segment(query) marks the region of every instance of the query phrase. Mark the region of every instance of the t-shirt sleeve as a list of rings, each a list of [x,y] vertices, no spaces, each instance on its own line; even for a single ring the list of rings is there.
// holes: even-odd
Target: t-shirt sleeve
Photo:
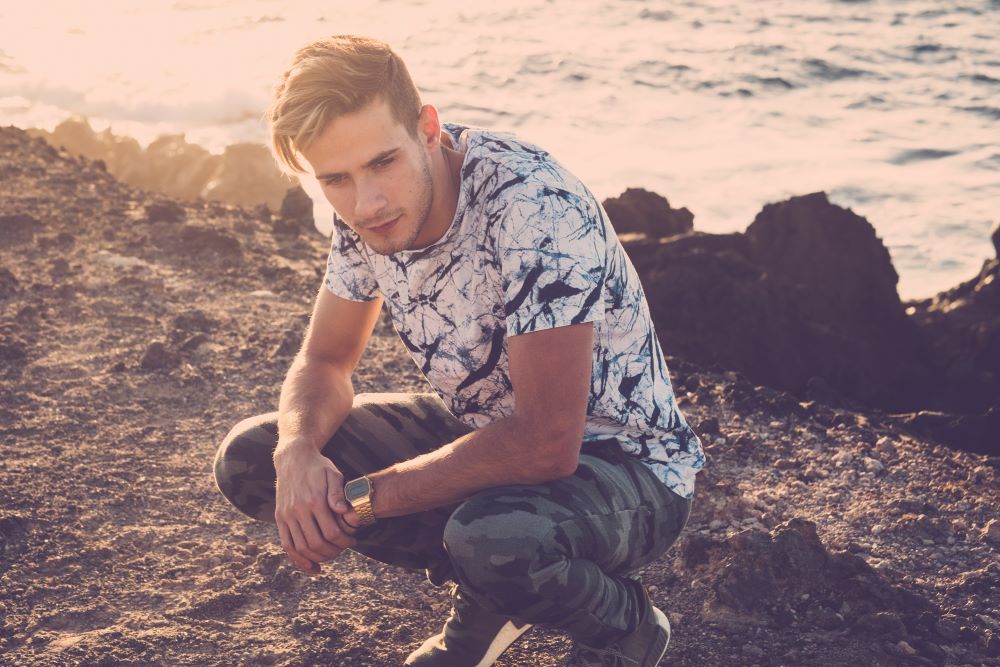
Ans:
[[[521,189],[506,202],[498,239],[498,255],[500,260],[507,330],[510,336],[569,325],[604,320],[604,303],[607,243],[606,232],[596,207],[574,193],[542,187]]]
[[[350,301],[369,301],[375,298],[379,292],[373,269],[361,249],[360,240],[355,233],[340,220],[335,218],[330,250],[324,284],[334,294]]]

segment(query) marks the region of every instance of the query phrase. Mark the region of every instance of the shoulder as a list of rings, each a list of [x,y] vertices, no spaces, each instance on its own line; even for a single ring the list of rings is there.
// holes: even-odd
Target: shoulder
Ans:
[[[582,182],[546,150],[532,143],[520,139],[512,134],[471,129],[465,131],[463,138],[468,144],[468,153],[463,168],[463,179],[468,178],[475,184],[476,197],[488,212],[506,213],[505,218],[516,212],[526,213],[528,208],[559,210],[572,208],[587,216],[598,216],[599,212],[596,200]]]

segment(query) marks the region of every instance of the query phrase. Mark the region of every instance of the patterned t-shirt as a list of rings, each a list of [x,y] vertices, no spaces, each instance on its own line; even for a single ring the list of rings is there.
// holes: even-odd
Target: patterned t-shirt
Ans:
[[[616,439],[624,451],[641,459],[672,491],[689,498],[694,492],[695,475],[705,462],[701,443],[679,410],[640,282],[601,205],[587,188],[544,150],[508,135],[448,124],[443,128],[464,155],[456,214],[447,232],[431,246],[385,256],[374,253],[346,224],[336,219],[325,284],[336,296],[363,302],[381,294],[397,332],[429,383],[462,421],[476,429],[513,414],[514,396],[508,372],[507,337],[578,323],[594,322],[593,365],[584,441]]]

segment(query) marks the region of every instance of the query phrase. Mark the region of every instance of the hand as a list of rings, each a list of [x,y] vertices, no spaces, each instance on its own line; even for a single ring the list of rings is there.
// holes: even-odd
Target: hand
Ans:
[[[352,536],[355,530],[343,521],[342,515],[352,510],[343,495],[344,477],[332,462],[313,448],[312,447],[286,448],[275,456],[276,479],[276,505],[275,518],[282,546],[294,565],[305,572],[318,575],[321,563],[336,558],[343,550],[357,544]]]

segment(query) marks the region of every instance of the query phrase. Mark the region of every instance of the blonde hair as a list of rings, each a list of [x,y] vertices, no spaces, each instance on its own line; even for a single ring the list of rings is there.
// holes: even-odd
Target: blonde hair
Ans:
[[[422,102],[403,61],[387,44],[379,40],[351,35],[339,35],[320,40],[301,48],[275,88],[266,116],[271,128],[272,150],[280,168],[289,173],[306,173],[300,159],[302,150],[307,148],[335,117],[359,110],[377,98],[387,99],[393,117],[415,138]]]

